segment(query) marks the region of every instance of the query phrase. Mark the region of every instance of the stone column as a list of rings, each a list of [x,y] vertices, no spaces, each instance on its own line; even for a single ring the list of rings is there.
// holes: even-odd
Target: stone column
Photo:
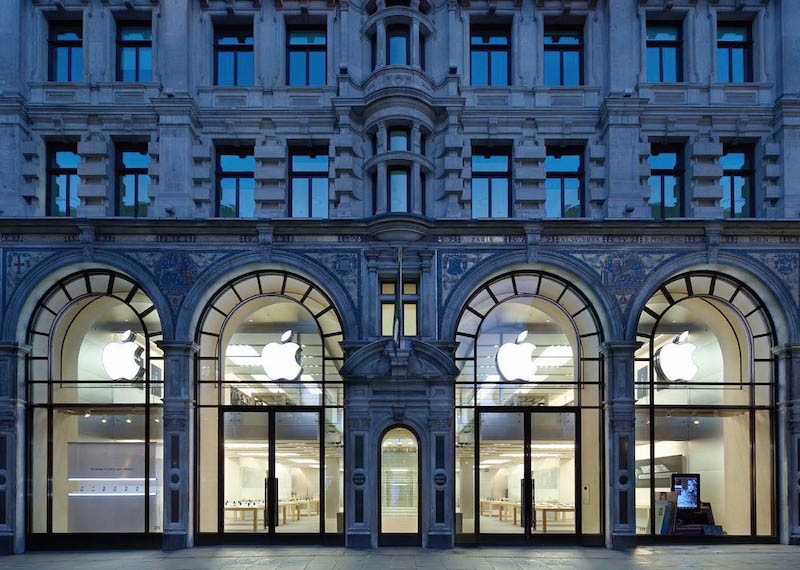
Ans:
[[[378,69],[385,66],[387,61],[386,36],[386,27],[383,20],[379,20],[376,25],[376,45],[375,64],[375,68]]]
[[[370,436],[371,423],[368,410],[367,391],[365,386],[347,386],[346,392],[345,473],[344,485],[345,493],[345,508],[346,546],[358,548],[377,547],[377,519],[377,506],[374,499],[377,495],[379,474],[377,470],[377,462],[371,461],[371,446],[375,445]]]
[[[191,492],[193,475],[192,430],[194,406],[194,374],[193,357],[199,348],[195,343],[183,341],[161,341],[158,346],[164,351],[165,371],[163,432],[164,450],[164,527],[163,546],[164,550],[174,550],[192,546],[193,540],[192,496]]]
[[[606,385],[605,404],[606,442],[606,544],[607,548],[622,549],[632,547],[635,543],[635,478],[634,473],[635,453],[634,353],[642,343],[631,341],[609,341],[601,345],[601,353],[604,357]]]
[[[412,21],[410,33],[410,66],[417,68],[421,67],[420,48],[420,43],[419,39],[420,27],[419,21],[415,17]]]
[[[24,377],[23,373],[24,357],[30,350],[29,346],[14,342],[0,342],[0,554],[10,554],[23,552],[25,547],[25,505],[24,484],[26,475],[25,470],[25,444],[26,440],[25,401],[20,379]]]
[[[776,459],[780,485],[775,496],[786,500],[779,500],[775,508],[778,508],[778,530],[781,543],[786,544],[800,545],[800,343],[783,344],[773,350],[778,360],[777,396],[776,400],[777,410],[776,418],[777,424]]]

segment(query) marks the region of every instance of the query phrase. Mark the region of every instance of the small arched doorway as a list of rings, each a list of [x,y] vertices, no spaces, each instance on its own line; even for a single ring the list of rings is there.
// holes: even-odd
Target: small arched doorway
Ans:
[[[420,527],[419,446],[418,438],[411,430],[400,426],[396,426],[386,431],[381,439],[380,458],[380,545],[421,545]]]

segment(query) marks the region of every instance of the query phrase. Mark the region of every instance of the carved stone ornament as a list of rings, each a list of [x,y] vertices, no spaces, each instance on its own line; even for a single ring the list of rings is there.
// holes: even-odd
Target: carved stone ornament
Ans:
[[[363,417],[347,417],[347,424],[348,430],[363,431],[367,431],[370,427],[371,421],[369,416]]]

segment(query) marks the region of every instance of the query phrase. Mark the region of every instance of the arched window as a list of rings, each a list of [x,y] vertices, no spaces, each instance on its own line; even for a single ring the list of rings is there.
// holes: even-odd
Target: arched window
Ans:
[[[343,482],[342,477],[343,389],[339,373],[343,360],[343,334],[338,313],[329,297],[308,279],[282,271],[262,271],[246,274],[224,285],[213,295],[202,312],[196,336],[199,347],[197,381],[199,440],[199,489],[198,496],[200,533],[342,533]]]
[[[52,286],[36,304],[26,335],[31,348],[27,366],[29,407],[31,484],[30,530],[35,533],[154,533],[162,531],[162,484],[163,438],[162,433],[163,354],[157,344],[163,337],[156,307],[142,289],[127,276],[108,270],[90,270],[69,275]]]
[[[601,530],[601,415],[602,363],[599,349],[604,337],[594,308],[575,285],[555,275],[537,271],[522,271],[500,276],[481,287],[470,298],[461,313],[455,339],[459,344],[455,355],[461,372],[456,384],[456,495],[458,532],[462,534],[515,534],[544,541],[551,534],[599,534]]]
[[[414,534],[419,532],[419,454],[417,437],[409,430],[402,427],[396,427],[389,430],[381,441],[381,504],[381,533],[398,534]]]
[[[669,279],[651,296],[640,315],[636,337],[643,343],[635,354],[636,420],[636,483],[637,533],[658,535],[683,534],[694,524],[716,524],[724,534],[744,536],[771,536],[774,532],[773,490],[774,486],[773,432],[775,360],[771,351],[776,342],[772,321],[763,303],[749,287],[722,273],[692,272]],[[674,506],[678,517],[666,516]],[[698,510],[689,509],[689,502]]]

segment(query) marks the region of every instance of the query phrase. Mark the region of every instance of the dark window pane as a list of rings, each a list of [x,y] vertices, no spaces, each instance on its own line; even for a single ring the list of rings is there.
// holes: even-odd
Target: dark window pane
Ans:
[[[672,47],[662,48],[663,70],[663,82],[676,82],[678,79],[678,72],[677,49]]]
[[[729,71],[729,67],[730,63],[729,58],[729,50],[726,48],[717,48],[717,78],[719,82],[727,83],[731,81]]]
[[[408,209],[407,199],[408,183],[408,174],[404,171],[390,171],[390,212],[406,212]]]
[[[491,180],[491,217],[508,217],[508,201],[509,197],[508,190],[508,179],[496,178]]]
[[[326,77],[326,56],[325,52],[319,51],[315,52],[310,52],[308,56],[309,58],[309,73],[308,84],[316,86],[327,84]]]
[[[725,42],[743,42],[748,41],[748,27],[724,25],[720,25],[717,30],[717,34],[718,40]]]
[[[138,193],[137,216],[143,217],[147,216],[147,209],[149,205],[149,187],[150,177],[147,175],[138,175],[137,179],[138,183]]]
[[[57,151],[55,154],[55,166],[59,168],[67,168],[72,169],[77,168],[80,161],[80,157],[77,153],[69,151]]]
[[[473,51],[471,55],[471,84],[475,86],[484,86],[488,85],[488,52],[479,52]]]
[[[563,85],[568,86],[576,86],[580,84],[580,56],[579,52],[572,51],[564,53],[564,72]]]
[[[545,162],[545,167],[548,172],[578,172],[580,167],[580,155],[575,155],[565,154],[560,156],[550,155],[547,156]]]
[[[253,86],[253,51],[248,52],[242,52],[238,53],[237,70],[237,81],[236,85],[241,86]]]
[[[121,49],[120,69],[122,74],[121,81],[131,82],[136,81],[136,48],[126,47]]]
[[[751,197],[751,191],[748,177],[737,177],[733,178],[733,196],[735,209],[734,214],[735,217],[749,217],[751,205],[750,203]]]
[[[236,180],[231,178],[224,178],[220,180],[220,202],[219,215],[222,217],[236,217]]]
[[[230,86],[234,84],[234,60],[235,54],[231,52],[220,52],[216,55],[218,56],[217,75],[217,85],[224,86]]]
[[[152,39],[152,35],[150,27],[146,26],[137,27],[131,26],[126,26],[120,31],[120,36],[123,41],[149,41]]]
[[[749,161],[746,153],[742,152],[729,152],[720,157],[720,162],[724,170],[732,170],[743,169],[749,167]]]
[[[744,50],[741,48],[735,48],[731,50],[732,77],[731,81],[735,83],[741,83],[745,81],[745,71],[746,67]]]
[[[312,217],[327,218],[328,216],[328,178],[314,178],[312,181]]]
[[[720,201],[720,205],[723,211],[723,216],[727,217],[731,217],[731,202],[733,179],[729,176],[723,176],[720,181],[722,189],[722,197]]]
[[[485,178],[473,178],[472,183],[472,206],[473,218],[482,218],[489,217],[489,191],[489,180]]]
[[[648,160],[650,168],[662,170],[673,169],[677,166],[677,153],[673,152],[663,152],[658,154],[651,154]]]
[[[293,217],[309,217],[309,178],[296,178],[292,180],[292,213]]]
[[[134,151],[122,151],[122,163],[125,168],[148,168],[150,161],[150,155],[146,153],[142,153]]]
[[[255,168],[255,160],[253,155],[246,155],[240,156],[233,154],[224,154],[220,156],[220,167],[223,172],[252,172]]]
[[[140,48],[139,53],[139,81],[144,82],[152,81],[152,48]]]
[[[404,130],[390,130],[389,138],[390,144],[390,150],[395,151],[405,151],[409,150],[408,145],[408,132]]]
[[[408,41],[408,32],[405,30],[389,31],[389,44],[388,49],[389,53],[388,62],[389,65],[408,65],[407,57]]]
[[[243,178],[239,180],[239,217],[255,217],[255,201],[254,197],[255,181],[251,178]]]
[[[83,77],[82,68],[82,47],[71,48],[72,62],[72,67],[70,75],[67,81],[81,81]]]
[[[658,218],[662,217],[661,186],[661,176],[650,176],[648,179],[648,184],[650,188],[650,194],[649,203],[651,210],[651,214],[653,218]]]
[[[680,178],[673,176],[664,176],[664,217],[680,217]]]
[[[579,180],[572,178],[564,179],[564,217],[581,217],[580,185]]]
[[[472,157],[472,169],[476,172],[508,172],[508,155],[494,155],[484,156],[479,154]]]
[[[68,70],[70,53],[68,48],[56,48],[56,57],[55,66],[56,64],[55,75],[55,81],[68,81],[69,77]]]
[[[326,45],[326,34],[324,30],[294,30],[290,32],[290,37],[289,41],[290,45]]]
[[[560,53],[555,51],[548,51],[544,53],[544,84],[548,86],[556,86],[561,85],[560,62]]]
[[[120,216],[134,216],[136,212],[136,200],[135,191],[136,175],[124,175],[122,179],[121,195],[119,212]]]
[[[298,155],[292,155],[292,170],[296,172],[328,172],[328,158],[327,154],[318,154],[313,156],[307,155]]]
[[[550,218],[557,218],[561,217],[561,180],[559,179],[548,178],[545,182],[545,188],[546,192],[545,199],[545,217]]]
[[[294,51],[289,53],[289,85],[307,85],[306,68],[306,52]]]
[[[661,51],[657,48],[648,47],[646,51],[646,71],[647,81],[653,83],[660,82],[660,74],[661,70],[659,54]]]
[[[678,27],[669,25],[647,25],[647,40],[666,41],[677,41],[679,37]]]
[[[509,84],[508,77],[508,52],[491,52],[491,85],[496,86],[504,86]]]
[[[83,38],[81,32],[74,30],[64,30],[56,33],[55,39],[59,40],[70,41],[79,41]]]

